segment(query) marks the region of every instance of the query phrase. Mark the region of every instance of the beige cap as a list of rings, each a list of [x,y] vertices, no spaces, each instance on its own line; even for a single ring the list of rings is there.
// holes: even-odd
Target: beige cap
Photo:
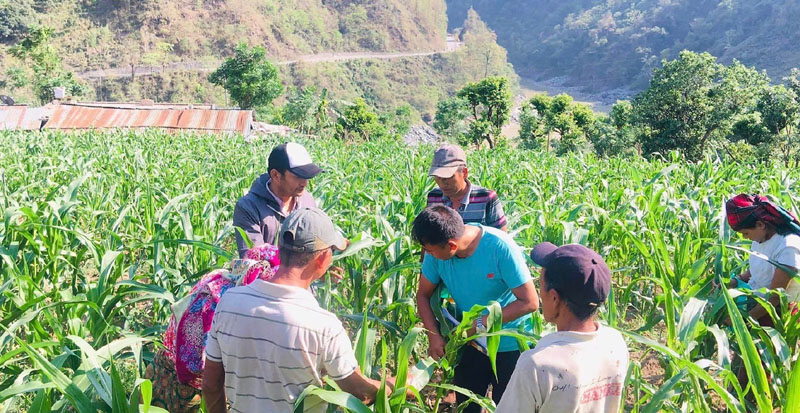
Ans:
[[[466,166],[466,156],[464,151],[459,146],[451,144],[446,144],[441,146],[435,151],[432,165],[429,171],[429,176],[434,176],[442,178],[451,178],[459,168]]]
[[[283,223],[281,227],[279,241],[279,248],[285,248],[299,252],[311,252],[333,247],[342,252],[347,246],[347,241],[335,228],[331,220],[324,211],[316,208],[301,208],[292,212]]]

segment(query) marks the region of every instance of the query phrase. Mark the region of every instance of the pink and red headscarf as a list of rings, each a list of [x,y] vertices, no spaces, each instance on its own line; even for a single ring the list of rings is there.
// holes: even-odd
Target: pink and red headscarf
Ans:
[[[727,220],[732,229],[736,231],[753,227],[756,221],[761,221],[780,229],[790,226],[792,230],[800,229],[800,223],[794,215],[771,201],[766,196],[755,194],[739,194],[726,202],[726,212]]]

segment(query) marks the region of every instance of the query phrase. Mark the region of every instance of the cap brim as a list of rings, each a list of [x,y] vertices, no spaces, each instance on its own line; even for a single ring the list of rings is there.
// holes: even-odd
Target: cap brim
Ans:
[[[335,231],[335,236],[334,241],[331,245],[333,248],[339,251],[343,251],[347,248],[348,244],[347,240],[337,231]]]
[[[460,167],[461,166],[453,166],[451,167],[432,167],[429,172],[429,176],[434,176],[442,178],[451,178]]]
[[[544,242],[539,244],[534,247],[530,254],[530,258],[538,265],[543,267],[547,265],[549,261],[548,256],[558,248],[558,247],[553,244],[549,242]]]
[[[288,169],[292,172],[292,173],[303,179],[310,179],[314,177],[324,171],[316,165],[312,163],[310,164],[304,165]]]

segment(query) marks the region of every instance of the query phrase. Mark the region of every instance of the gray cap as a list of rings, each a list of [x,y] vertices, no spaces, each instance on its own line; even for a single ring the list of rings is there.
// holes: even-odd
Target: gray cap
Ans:
[[[429,176],[434,176],[442,178],[451,178],[459,168],[466,166],[466,156],[464,151],[459,146],[450,144],[446,144],[441,146],[435,151],[432,165],[429,171]]]
[[[283,223],[281,227],[279,241],[279,248],[286,248],[298,252],[310,252],[322,250],[326,248],[333,247],[341,251],[347,247],[347,241],[335,228],[331,220],[324,211],[316,208],[301,208],[292,212]]]

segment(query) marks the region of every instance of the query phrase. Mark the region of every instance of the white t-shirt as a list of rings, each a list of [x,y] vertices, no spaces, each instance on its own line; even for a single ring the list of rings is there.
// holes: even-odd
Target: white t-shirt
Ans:
[[[248,285],[230,289],[222,297],[216,309],[206,348],[206,357],[210,360],[223,363],[225,374],[225,391],[233,412],[292,412],[295,400],[308,385],[313,384],[322,387],[322,377],[327,375],[334,380],[346,378],[358,368],[350,341],[340,321],[331,313],[322,309],[312,294],[305,289],[257,280]],[[305,400],[305,411],[325,412],[327,404],[313,397]]]
[[[763,243],[753,242],[750,250],[760,253],[781,264],[795,268],[800,269],[800,236],[793,234],[784,235],[776,234]],[[752,289],[769,288],[771,285],[776,267],[767,261],[763,259],[751,254],[749,258],[751,277],[748,283]],[[794,278],[789,284],[786,289],[787,294],[792,301],[797,301],[800,294],[800,286]]]
[[[589,333],[566,331],[555,332],[541,338],[534,349],[525,352],[521,355],[505,392],[495,413],[541,412],[618,412],[629,359],[627,346],[619,332],[596,322],[598,329]]]

